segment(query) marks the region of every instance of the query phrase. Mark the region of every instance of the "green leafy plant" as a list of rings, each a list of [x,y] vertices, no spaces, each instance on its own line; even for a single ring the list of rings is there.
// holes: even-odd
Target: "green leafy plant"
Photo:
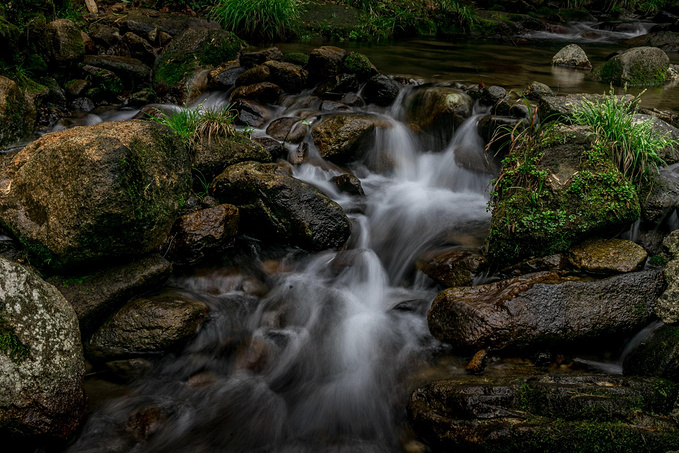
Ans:
[[[253,39],[262,39],[271,41],[288,37],[294,34],[294,24],[299,20],[299,0],[220,0],[212,7],[210,15],[227,29],[237,34]]]
[[[678,145],[677,140],[672,139],[667,135],[654,131],[652,120],[640,121],[634,118],[634,113],[641,99],[643,92],[636,96],[633,101],[627,101],[624,96],[615,96],[612,87],[609,95],[605,95],[601,101],[594,102],[585,100],[574,112],[573,117],[576,123],[593,127],[598,143],[609,150],[610,156],[619,169],[630,181],[640,184],[647,180],[651,172],[657,171],[657,167],[666,165],[658,153],[664,148]]]

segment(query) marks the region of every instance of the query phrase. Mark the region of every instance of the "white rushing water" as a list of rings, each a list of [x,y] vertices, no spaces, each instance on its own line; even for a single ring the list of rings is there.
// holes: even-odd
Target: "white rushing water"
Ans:
[[[327,181],[341,171],[332,165],[303,164],[294,168],[294,175],[325,192],[345,209],[354,225],[349,249],[337,252],[328,251],[300,259],[294,253],[277,262],[284,271],[269,275],[265,280],[271,289],[263,299],[231,289],[230,274],[219,271],[175,280],[175,285],[209,304],[211,315],[195,339],[179,354],[163,359],[145,379],[134,384],[130,393],[109,403],[91,417],[70,452],[233,452],[400,451],[399,438],[408,392],[407,376],[426,361],[438,344],[429,334],[425,314],[436,292],[432,283],[416,276],[415,261],[424,252],[441,245],[477,245],[488,227],[489,215],[486,210],[489,174],[467,170],[485,162],[483,144],[475,129],[481,112],[477,112],[461,126],[444,152],[433,153],[421,148],[407,126],[398,120],[398,109],[381,113],[391,126],[381,131],[370,154],[351,166],[365,189],[365,197],[342,195]],[[253,241],[250,259],[241,269],[255,269],[261,276],[265,252]],[[158,420],[144,430],[145,438],[134,437],[135,422],[151,412]],[[309,139],[311,162],[320,161]],[[219,105],[221,100],[211,97],[209,104]]]

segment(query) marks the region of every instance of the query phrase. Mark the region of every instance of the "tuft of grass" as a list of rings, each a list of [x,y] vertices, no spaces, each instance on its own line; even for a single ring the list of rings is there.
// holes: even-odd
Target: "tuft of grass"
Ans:
[[[219,109],[205,109],[201,106],[193,108],[183,108],[170,115],[165,115],[151,116],[150,119],[165,125],[174,130],[182,139],[191,153],[197,144],[202,143],[209,145],[215,140],[219,141],[225,138],[233,136],[235,132],[233,125],[235,117],[229,106]]]
[[[240,36],[244,36],[251,39],[272,41],[282,39],[294,35],[294,24],[299,20],[299,0],[219,0],[211,9],[210,15],[227,29],[232,31]]]
[[[671,146],[676,146],[678,142],[664,134],[654,131],[651,120],[640,122],[634,119],[634,113],[640,101],[641,93],[631,102],[625,101],[624,96],[616,97],[611,87],[610,95],[604,95],[603,100],[597,102],[585,101],[574,111],[573,118],[576,123],[593,127],[596,134],[597,140],[604,148],[609,150],[610,156],[623,174],[632,182],[636,184],[641,184],[646,181],[652,172],[657,172],[659,166],[666,165],[658,153],[664,148]]]

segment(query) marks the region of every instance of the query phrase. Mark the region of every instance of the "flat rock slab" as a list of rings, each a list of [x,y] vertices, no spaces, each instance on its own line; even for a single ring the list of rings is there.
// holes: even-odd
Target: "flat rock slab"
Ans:
[[[163,284],[171,274],[171,264],[165,259],[159,255],[151,255],[128,264],[121,265],[78,276],[53,276],[48,281],[55,286],[71,304],[75,310],[84,336],[92,332],[110,315],[132,297],[155,288]]]
[[[449,288],[440,293],[434,301],[428,315],[429,329],[435,337],[461,350],[472,352],[481,349],[520,349],[608,336],[630,334],[645,326],[652,318],[655,304],[664,287],[662,271],[654,270],[619,275],[601,280],[589,280],[565,279],[552,272],[541,272],[480,286]]]
[[[679,426],[671,414],[677,397],[678,385],[662,379],[585,375],[550,375],[538,377],[528,375],[497,378],[480,377],[434,381],[412,393],[409,407],[409,418],[416,435],[430,446],[432,452],[477,452],[566,453],[592,451],[613,453],[625,451],[644,452],[663,452],[679,448]]]
[[[570,264],[584,271],[597,274],[610,274],[632,272],[642,268],[648,255],[644,248],[629,240],[615,239],[597,239],[587,240],[582,243],[570,248],[568,252],[568,257]]]

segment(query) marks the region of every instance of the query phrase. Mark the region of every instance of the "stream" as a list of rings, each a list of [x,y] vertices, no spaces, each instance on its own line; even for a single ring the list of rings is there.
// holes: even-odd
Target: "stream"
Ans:
[[[475,127],[485,112],[477,106],[442,152],[431,152],[421,146],[404,122],[400,102],[406,89],[390,109],[369,108],[391,125],[379,132],[371,153],[348,167],[360,180],[366,196],[341,194],[328,180],[342,171],[321,159],[309,136],[309,163],[293,167],[294,176],[316,187],[342,206],[352,222],[352,235],[346,250],[309,255],[299,250],[268,246],[252,238],[242,237],[227,256],[175,276],[169,285],[209,304],[210,316],[194,339],[179,352],[156,360],[147,376],[128,385],[120,385],[92,373],[86,381],[90,402],[89,417],[77,438],[65,451],[70,453],[137,452],[215,453],[228,452],[376,452],[425,451],[407,434],[405,405],[416,382],[438,374],[463,374],[464,359],[444,354],[447,349],[429,335],[425,313],[440,288],[414,266],[420,254],[437,248],[480,247],[491,220],[487,207],[491,175],[467,170],[467,161],[484,158],[484,144]],[[551,67],[548,60],[564,43],[549,41],[529,48],[505,43],[442,42],[414,40],[380,46],[349,43],[344,47],[365,53],[382,72],[402,74],[431,81],[496,84],[519,90],[536,79],[561,92],[604,92],[607,86],[586,80],[583,73]],[[649,89],[643,102],[661,108],[675,107],[677,99],[672,86]],[[605,42],[589,41],[583,46],[595,65],[618,46]],[[228,105],[227,93],[212,93],[198,101],[206,108]],[[279,45],[284,52],[308,50],[318,45],[310,42]],[[98,120],[125,120],[137,111],[98,114]],[[278,111],[278,116],[294,116],[294,107]],[[506,363],[489,366],[490,372],[501,372]],[[256,129],[252,136],[264,135],[263,129]],[[603,368],[608,372],[618,373],[617,368]],[[679,57],[670,54],[673,64]]]

